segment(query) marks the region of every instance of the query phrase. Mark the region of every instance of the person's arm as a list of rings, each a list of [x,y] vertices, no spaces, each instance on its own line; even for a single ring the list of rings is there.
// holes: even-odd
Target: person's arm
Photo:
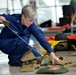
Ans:
[[[52,62],[54,65],[54,60],[58,61],[60,63],[63,61],[59,60],[59,59],[55,54],[51,48],[51,45],[47,42],[43,33],[39,28],[38,30],[38,27],[34,24],[33,23],[30,27],[30,30],[35,38],[36,38],[42,47],[46,50],[47,50],[47,51],[50,55],[52,58]]]

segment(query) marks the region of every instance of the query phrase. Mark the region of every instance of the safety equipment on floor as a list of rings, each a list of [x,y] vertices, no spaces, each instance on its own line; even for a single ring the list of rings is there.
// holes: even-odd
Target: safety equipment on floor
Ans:
[[[54,52],[59,51],[63,51],[66,50],[64,51],[68,50],[69,46],[68,45],[68,41],[66,40],[57,40],[59,41],[53,40],[49,40],[51,41],[47,41],[51,44],[51,48],[55,51]],[[47,49],[46,51],[43,47],[42,50],[41,50],[44,55],[47,51]]]
[[[40,68],[37,72],[37,74],[60,74],[67,73],[69,70],[67,68],[61,67],[43,67],[45,68]],[[53,70],[53,68],[54,68],[54,69]]]
[[[69,47],[68,46],[68,41],[60,41],[59,43],[54,46],[54,51],[67,51]]]

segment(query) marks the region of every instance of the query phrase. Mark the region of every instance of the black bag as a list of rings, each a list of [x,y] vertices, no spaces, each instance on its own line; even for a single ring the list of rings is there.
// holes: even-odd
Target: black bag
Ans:
[[[58,33],[57,35],[56,33],[55,40],[67,40],[67,35],[66,35],[63,33]]]
[[[50,20],[46,21],[40,24],[40,27],[51,27],[52,26],[52,22],[53,21]]]

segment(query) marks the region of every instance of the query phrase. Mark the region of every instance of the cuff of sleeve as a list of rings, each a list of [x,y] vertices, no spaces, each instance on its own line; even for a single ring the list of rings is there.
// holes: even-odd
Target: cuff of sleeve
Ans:
[[[53,52],[53,50],[51,49],[46,51],[49,53]]]

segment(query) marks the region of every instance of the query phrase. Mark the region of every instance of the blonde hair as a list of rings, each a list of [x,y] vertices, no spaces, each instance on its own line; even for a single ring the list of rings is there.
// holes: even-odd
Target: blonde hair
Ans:
[[[30,17],[28,18],[34,19],[36,12],[34,7],[30,5],[27,5],[23,7],[22,10],[21,14],[25,16],[26,17]]]

